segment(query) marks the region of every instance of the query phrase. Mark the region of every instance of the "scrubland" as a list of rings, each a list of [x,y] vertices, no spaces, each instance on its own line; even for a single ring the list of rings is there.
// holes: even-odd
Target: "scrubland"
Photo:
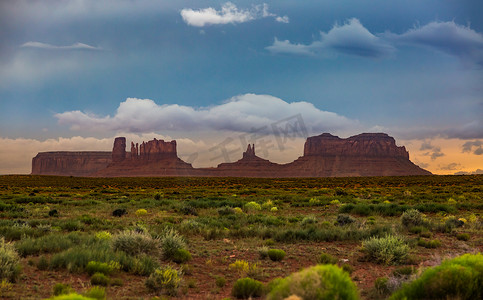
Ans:
[[[273,179],[229,178],[86,178],[26,175],[22,176],[0,176],[0,299],[222,299],[226,298],[297,299],[478,299],[483,297],[483,188],[483,176],[445,176]]]

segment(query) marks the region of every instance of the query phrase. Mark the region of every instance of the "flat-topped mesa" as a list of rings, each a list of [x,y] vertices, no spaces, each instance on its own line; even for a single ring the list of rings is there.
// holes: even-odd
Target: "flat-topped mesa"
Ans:
[[[316,136],[307,138],[304,148],[304,156],[354,156],[387,157],[397,157],[409,159],[409,155],[404,146],[398,147],[394,139],[385,133],[364,133],[344,139],[332,135],[328,133],[326,133]]]
[[[56,151],[52,152],[42,152],[37,154],[32,160],[32,175],[50,175],[73,176],[89,176],[100,170],[106,168],[111,163],[112,157],[112,153],[108,151],[105,152],[101,151],[76,151],[72,152],[66,151]]]

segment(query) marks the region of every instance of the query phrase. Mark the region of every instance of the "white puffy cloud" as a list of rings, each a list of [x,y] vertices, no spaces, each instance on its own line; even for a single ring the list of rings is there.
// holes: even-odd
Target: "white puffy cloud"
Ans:
[[[411,29],[401,35],[390,33],[386,33],[384,37],[395,42],[427,47],[433,49],[458,57],[462,59],[478,63],[483,65],[483,34],[479,33],[468,27],[456,24],[453,20],[449,22],[432,22],[424,26]]]
[[[320,40],[316,40],[307,45],[299,44],[293,44],[287,40],[283,41],[275,40],[273,45],[266,47],[266,49],[274,53],[303,54],[332,53],[366,57],[384,57],[389,55],[395,50],[392,46],[377,36],[373,34],[362,25],[358,19],[352,18],[342,25],[335,24],[327,33],[323,32],[320,33]]]
[[[282,41],[275,38],[273,45],[269,46],[264,49],[266,49],[273,53],[291,54],[300,55],[314,55],[314,51],[313,53],[311,45],[297,44],[292,43],[288,40],[284,40]]]
[[[102,48],[98,47],[91,46],[83,43],[78,43],[80,42],[67,46],[57,46],[45,43],[39,42],[35,42],[32,41],[25,43],[20,46],[22,48],[33,48],[49,50],[102,50]]]
[[[267,4],[258,5],[254,6],[250,9],[240,9],[234,4],[230,2],[226,2],[221,6],[221,10],[217,10],[211,7],[196,10],[188,8],[182,9],[180,13],[184,22],[191,26],[200,27],[210,25],[243,23],[262,18],[270,17],[274,17],[277,22],[288,23],[289,21],[288,15],[281,17],[269,12]]]
[[[245,94],[236,96],[221,104],[209,107],[198,108],[174,104],[167,104],[159,105],[152,100],[146,99],[129,98],[120,104],[114,116],[99,116],[79,111],[71,111],[55,114],[60,124],[70,126],[73,130],[94,131],[120,131],[137,133],[155,131],[176,131],[211,130],[221,130],[239,132],[251,132],[257,129],[266,127],[268,131],[270,126],[286,118],[300,115],[306,127],[308,132],[320,133],[326,131],[335,131],[358,127],[358,122],[331,112],[324,111],[317,108],[311,103],[302,101],[290,103],[278,98],[268,95]]]

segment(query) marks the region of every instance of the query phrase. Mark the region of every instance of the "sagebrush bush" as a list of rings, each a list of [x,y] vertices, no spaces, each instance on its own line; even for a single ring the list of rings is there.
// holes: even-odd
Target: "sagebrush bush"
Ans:
[[[269,249],[267,246],[261,246],[263,247],[259,247],[257,250],[261,259],[264,259],[268,257],[268,253]]]
[[[284,251],[280,249],[269,249],[267,253],[268,257],[273,261],[280,261],[284,258],[286,254],[285,251]]]
[[[441,242],[438,240],[429,240],[419,239],[417,243],[419,247],[420,246],[426,248],[436,248],[441,246]]]
[[[217,211],[220,216],[224,216],[231,215],[235,214],[235,212],[233,208],[226,206],[220,208],[219,207]]]
[[[20,258],[12,243],[5,242],[5,240],[2,236],[0,239],[0,281],[3,279],[13,282],[15,282],[18,277],[20,273]]]
[[[300,297],[302,299],[311,299],[315,300],[330,299],[349,300],[354,299],[358,299],[358,294],[356,286],[352,281],[348,273],[344,271],[340,268],[334,265],[317,265],[292,274],[286,278],[276,280],[272,286],[271,290],[267,296],[267,300],[281,300],[293,295]]]
[[[55,233],[43,236],[36,238],[25,238],[21,240],[15,244],[16,248],[20,255],[24,257],[28,255],[34,255],[44,253],[52,253],[59,252],[63,250],[67,249],[77,244],[87,244],[91,242],[93,238],[78,232],[72,232],[67,234]]]
[[[186,243],[184,239],[175,229],[171,228],[166,228],[161,234],[159,239],[160,241],[160,245],[163,258],[168,259],[173,259],[176,253],[181,249],[186,249]]]
[[[317,262],[320,264],[337,264],[338,260],[338,259],[329,254],[325,253],[322,253],[319,257]]]
[[[121,270],[134,274],[141,275],[149,275],[159,264],[152,257],[143,255],[135,257],[124,252],[114,251],[107,242],[106,244],[84,245],[74,247],[52,256],[50,260],[50,267],[54,269],[64,268],[71,272],[83,272],[90,261],[104,262],[108,263],[112,261],[118,262],[121,266]]]
[[[190,261],[192,258],[191,254],[188,250],[180,248],[181,249],[177,249],[173,255],[172,260],[177,263],[184,263]]]
[[[91,276],[91,280],[90,280],[92,285],[96,285],[105,286],[109,285],[109,277],[102,273],[98,272],[96,273],[95,273]]]
[[[159,247],[159,240],[152,238],[152,236],[147,233],[142,233],[135,231],[127,230],[113,236],[111,242],[112,248],[116,251],[123,251],[130,255],[149,254],[157,254]]]
[[[181,274],[177,270],[173,269],[169,266],[159,268],[154,271],[145,282],[146,287],[150,290],[157,293],[163,293],[167,294],[171,296],[176,296],[181,279]]]
[[[73,291],[70,285],[61,283],[56,283],[53,288],[53,295],[56,296],[60,295],[69,294]]]
[[[85,268],[87,273],[92,276],[95,273],[101,273],[105,275],[110,275],[114,273],[116,271],[120,270],[121,266],[118,262],[112,261],[109,262],[109,263],[93,261],[90,261]]]
[[[456,236],[457,239],[463,241],[468,241],[470,239],[470,235],[467,233],[458,233]]]
[[[403,263],[406,259],[409,253],[409,247],[402,237],[397,236],[393,235],[387,235],[384,237],[373,237],[367,240],[363,241],[362,245],[369,258],[375,260],[376,262],[388,265],[391,264]]]
[[[339,214],[337,217],[336,221],[337,225],[342,226],[350,224],[355,222],[356,220],[352,216],[344,214]]]
[[[301,226],[305,226],[313,224],[316,224],[317,222],[317,218],[314,216],[307,216],[303,218],[301,222]]]
[[[246,299],[254,297],[259,297],[262,295],[263,289],[263,285],[261,282],[248,277],[244,278],[241,278],[236,281],[232,289],[232,294],[235,298],[242,299]]]
[[[226,281],[225,277],[221,276],[216,276],[215,279],[215,283],[217,287],[222,288],[226,285]]]
[[[427,269],[423,272],[419,278],[405,285],[390,297],[391,300],[414,299],[457,299],[462,300],[479,299],[483,299],[483,256],[480,252],[479,254],[466,254],[453,259],[444,261],[441,265]]]
[[[247,211],[252,211],[261,210],[261,205],[256,202],[252,201],[247,203],[246,202],[245,206],[244,206]]]
[[[102,300],[106,299],[106,292],[104,287],[96,286],[91,287],[88,291],[84,293],[84,296],[90,298],[98,300]]]
[[[401,216],[401,221],[402,225],[408,228],[416,226],[420,226],[423,225],[424,221],[423,214],[419,211],[415,209],[407,209]]]

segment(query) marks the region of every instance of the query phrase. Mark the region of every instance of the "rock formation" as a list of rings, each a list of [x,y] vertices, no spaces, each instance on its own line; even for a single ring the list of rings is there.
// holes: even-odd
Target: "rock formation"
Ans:
[[[318,136],[310,137],[307,140],[304,147],[304,155],[293,162],[286,165],[284,175],[292,174],[292,176],[298,177],[307,175],[315,177],[352,176],[392,176],[415,175],[430,175],[431,173],[416,166],[409,159],[409,155],[404,146],[398,147],[393,138],[384,133],[364,133],[344,139],[332,135],[327,132]]]
[[[254,144],[248,146],[241,159],[233,163],[223,163],[214,168],[194,168],[189,164],[177,157],[176,141],[167,142],[156,139],[138,144],[131,143],[131,153],[126,152],[126,139],[122,137],[115,139],[112,154],[112,158],[107,156],[108,152],[56,152],[40,153],[33,159],[32,174],[114,177],[147,176],[212,176],[245,177],[297,177],[374,176],[431,175],[431,173],[413,164],[409,159],[409,154],[404,147],[397,146],[394,138],[382,133],[364,133],[344,139],[325,133],[318,136],[309,137],[306,141],[304,147],[304,155],[289,164],[277,164],[256,156]]]
[[[122,162],[126,157],[126,138],[124,137],[117,137],[114,142],[114,146],[112,152],[112,162],[115,163]]]
[[[108,165],[105,169],[99,170],[92,176],[103,177],[127,177],[150,176],[193,176],[194,170],[190,164],[186,163],[177,157],[176,141],[165,142],[164,140],[160,140],[154,139],[148,142],[144,142],[140,145],[131,143],[131,151],[129,155],[125,155],[125,159],[119,160],[114,158],[123,156],[121,155],[123,149],[125,154],[126,143],[124,138],[124,144],[120,137],[115,139],[112,155],[112,163]],[[124,145],[124,149],[119,148]]]
[[[112,156],[111,152],[96,152],[92,151],[78,152],[72,152],[62,151],[60,152],[42,152],[37,154],[32,160],[32,174],[37,175],[50,175],[73,176],[89,176],[98,171],[107,167],[112,161],[111,156]]]
[[[270,162],[269,160],[263,159],[255,155],[255,144],[251,145],[249,144],[247,148],[246,152],[244,152],[241,159],[233,163],[224,163],[220,164],[214,169],[204,169],[209,172],[205,175],[212,176],[235,177],[279,177],[276,175],[276,171],[281,169],[282,165]]]

